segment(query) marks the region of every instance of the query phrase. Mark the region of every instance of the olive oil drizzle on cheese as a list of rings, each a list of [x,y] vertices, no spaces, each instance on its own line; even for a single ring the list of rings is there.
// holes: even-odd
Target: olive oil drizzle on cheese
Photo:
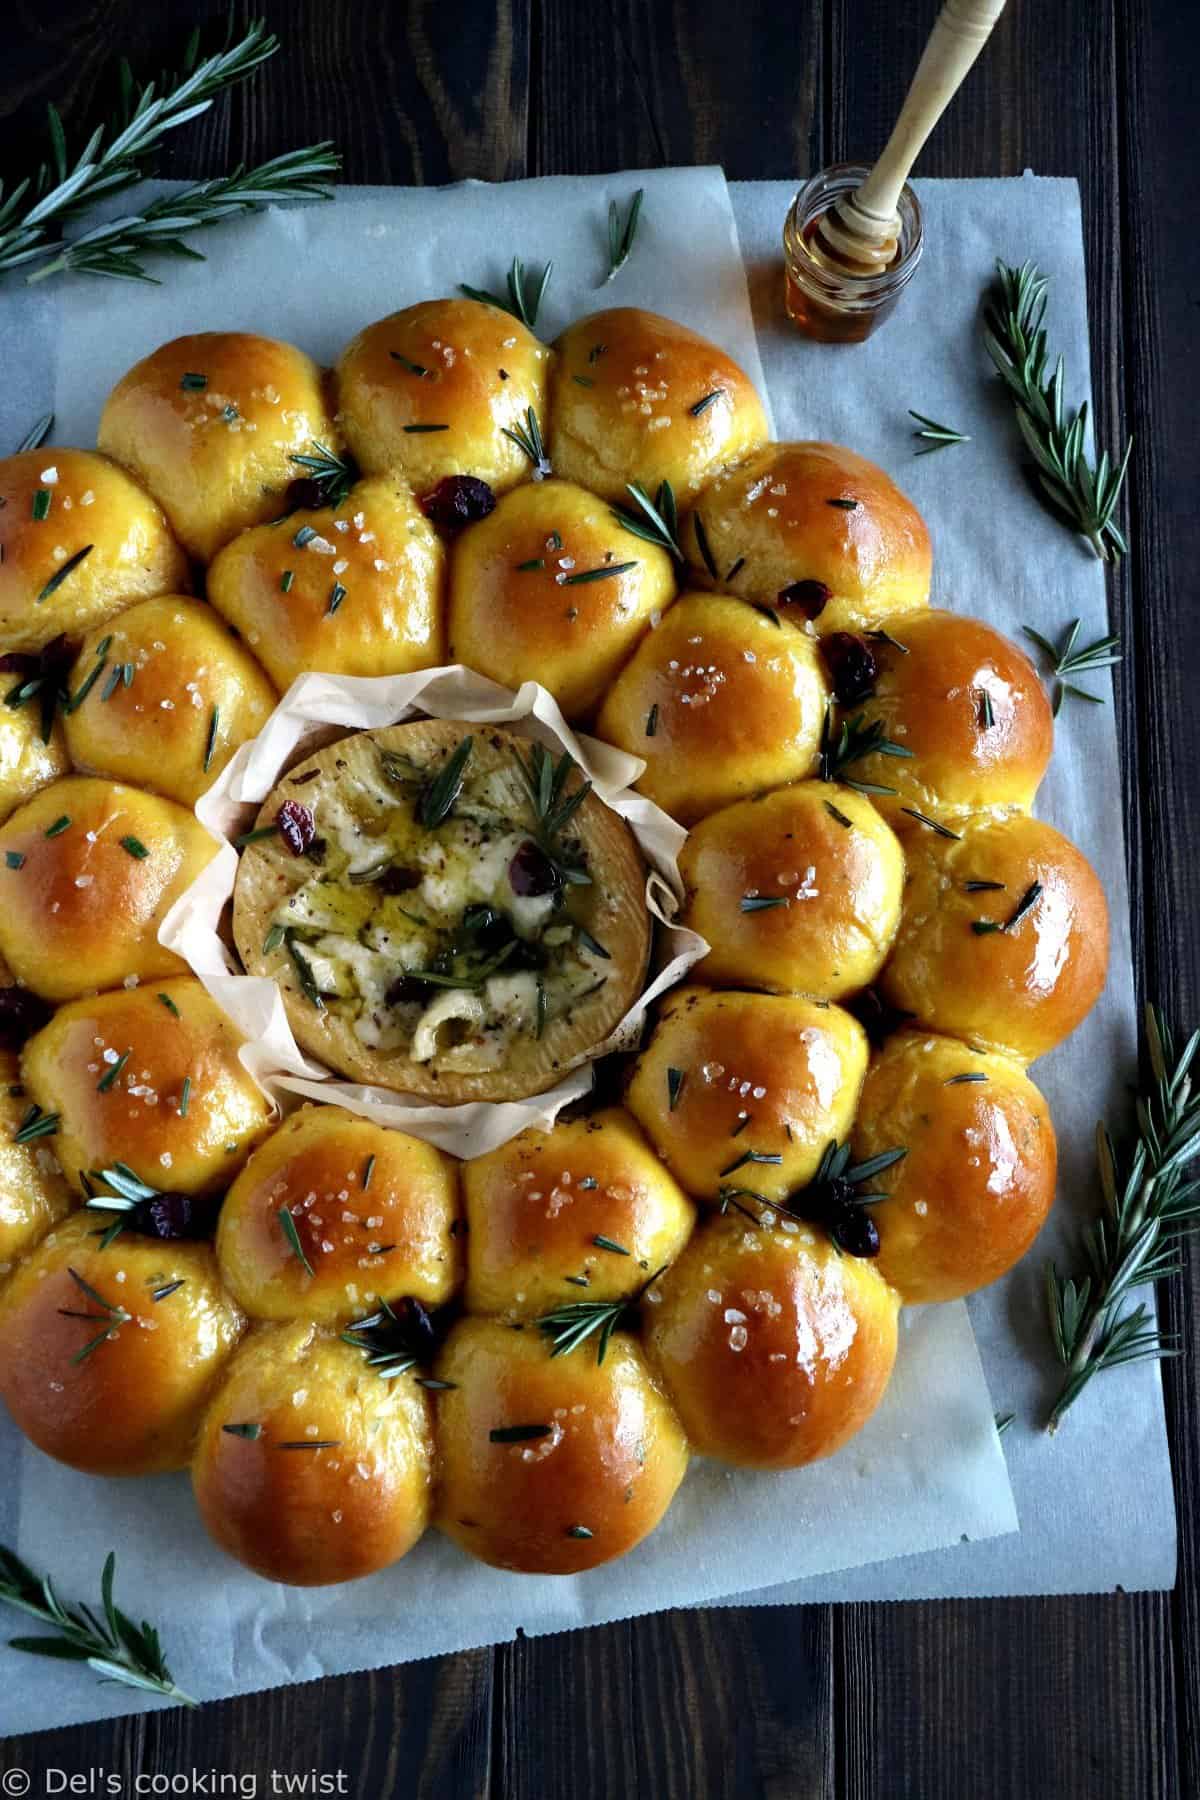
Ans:
[[[307,794],[325,850],[321,864],[310,865],[275,913],[266,938],[276,952],[286,939],[301,949],[322,1009],[350,1018],[364,1044],[464,1071],[502,1067],[512,1044],[540,1039],[552,1022],[604,985],[610,954],[603,942],[604,897],[592,884],[578,839],[564,835],[554,847],[570,863],[571,879],[543,849],[544,823],[530,790],[527,766],[480,768],[460,747],[427,763],[384,751],[375,767],[338,773],[328,788]],[[448,811],[427,803],[452,768],[456,795]],[[278,973],[288,977],[288,959],[280,953]]]

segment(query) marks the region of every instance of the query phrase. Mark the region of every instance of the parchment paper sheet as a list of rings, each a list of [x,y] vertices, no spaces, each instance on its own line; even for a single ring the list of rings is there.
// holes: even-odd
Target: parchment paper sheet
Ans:
[[[895,316],[868,342],[851,350],[814,344],[794,333],[783,312],[778,236],[794,186],[783,182],[731,184],[777,435],[823,437],[845,442],[882,464],[921,509],[934,541],[933,603],[978,615],[1016,637],[1028,622],[1052,640],[1077,616],[1083,643],[1108,633],[1103,570],[1081,538],[1074,538],[1035,502],[1025,485],[1011,408],[979,340],[979,301],[998,257],[1015,266],[1031,257],[1051,279],[1047,324],[1052,352],[1063,351],[1072,404],[1089,397],[1091,384],[1082,229],[1077,183],[1028,175],[1021,179],[916,181],[927,232],[924,260]],[[1137,1364],[1105,1373],[1090,1386],[1052,1439],[1040,1427],[1056,1385],[1041,1286],[1046,1258],[1080,1269],[1079,1230],[1098,1210],[1092,1135],[1099,1116],[1125,1119],[1137,1066],[1121,782],[1110,671],[1082,682],[1111,702],[1102,708],[1068,700],[1057,723],[1055,751],[1035,809],[1083,847],[1105,884],[1113,927],[1107,991],[1080,1030],[1032,1070],[1050,1103],[1059,1141],[1058,1197],[1054,1213],[1035,1248],[1010,1276],[967,1302],[996,1409],[1018,1415],[1003,1442],[1020,1516],[1020,1533],[761,1591],[745,1599],[766,1603],[1170,1588],[1175,1578],[1175,1515],[1158,1364]],[[971,443],[919,457],[909,407],[971,435]],[[1173,996],[1157,996],[1170,1014]]]
[[[659,172],[442,191],[346,190],[335,206],[268,216],[209,236],[207,264],[172,263],[161,291],[73,281],[51,291],[0,289],[0,442],[16,441],[34,416],[55,405],[57,443],[91,443],[104,392],[149,346],[181,331],[238,326],[290,338],[328,359],[363,321],[462,281],[499,284],[511,253],[556,259],[545,331],[602,305],[648,304],[714,336],[758,378],[757,326],[780,435],[834,435],[881,459],[925,512],[935,539],[940,594],[1004,624],[1000,597],[1023,595],[1043,625],[1080,614],[1101,630],[1102,588],[1085,555],[1032,504],[1015,469],[1005,411],[988,386],[969,317],[993,253],[1038,255],[1056,277],[1054,317],[1073,371],[1087,368],[1081,259],[1062,255],[1062,229],[1079,233],[1074,184],[966,183],[926,186],[930,256],[894,325],[858,353],[821,351],[790,334],[778,319],[778,234],[789,195],[782,183],[740,197],[756,315],[752,322],[723,179],[712,170]],[[89,1596],[106,1549],[117,1545],[122,1603],[168,1625],[176,1677],[193,1691],[214,1696],[506,1638],[520,1625],[533,1634],[721,1596],[803,1575],[797,1598],[987,1589],[991,1544],[931,1557],[912,1554],[1014,1530],[1015,1519],[991,1406],[1028,1410],[1047,1390],[1036,1260],[975,1314],[994,1372],[990,1399],[962,1305],[908,1313],[896,1377],[881,1411],[844,1455],[793,1476],[749,1477],[697,1466],[663,1528],[625,1562],[570,1582],[496,1576],[432,1537],[392,1572],[348,1588],[312,1594],[264,1586],[210,1547],[197,1526],[185,1478],[102,1484],[51,1465],[1,1421],[0,1537],[57,1573],[65,1593]],[[1080,1586],[1147,1585],[1170,1577],[1161,1499],[1165,1459],[1157,1379],[1152,1370],[1105,1377],[1050,1447],[1015,1426],[1004,1444],[1024,1480],[1024,1519],[1057,1521],[1026,1571],[990,1577],[1004,1591],[1058,1586],[1066,1563]],[[1114,908],[1116,973],[1105,1008],[1072,1046],[1041,1068],[1063,1140],[1063,1196],[1083,1192],[1094,1116],[1129,1073],[1132,1041],[1112,710],[1081,709],[1067,721],[1041,809],[1098,856]],[[77,1670],[5,1659],[0,1732],[138,1709],[140,1696],[95,1685]],[[600,290],[608,198],[625,203],[639,184],[648,190],[637,252],[623,274]],[[1080,1507],[1117,1493],[1157,1556],[1137,1574],[1113,1512],[1096,1566],[1088,1565]],[[913,464],[907,405],[975,431],[975,443]]]

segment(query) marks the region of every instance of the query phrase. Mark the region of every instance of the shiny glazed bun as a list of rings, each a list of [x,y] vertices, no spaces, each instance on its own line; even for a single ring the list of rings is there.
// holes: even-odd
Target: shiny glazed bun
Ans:
[[[226,1196],[219,1219],[216,1251],[227,1285],[251,1317],[274,1319],[309,1319],[332,1326],[366,1314],[378,1301],[414,1297],[430,1308],[446,1303],[458,1284],[457,1177],[454,1163],[430,1144],[330,1106],[306,1107],[290,1116],[251,1156]],[[305,1260],[298,1256],[281,1216],[286,1208]]]
[[[928,532],[917,510],[878,466],[842,446],[813,442],[770,444],[717,478],[700,497],[681,529],[681,544],[697,580],[782,609],[788,616],[813,622],[818,633],[877,624],[886,616],[925,607],[929,595],[932,555]]]
[[[864,1425],[884,1395],[896,1356],[898,1298],[869,1260],[839,1254],[824,1233],[786,1221],[755,1227],[734,1213],[708,1219],[657,1285],[658,1304],[649,1311],[647,1353],[660,1371],[694,1449],[733,1464],[768,1469],[794,1468],[834,1453]]]
[[[111,776],[154,790],[190,808],[215,780],[237,747],[257,734],[275,705],[276,695],[260,667],[205,604],[173,596],[141,603],[84,639],[70,677],[71,694],[84,698],[63,716],[67,745],[75,768]]]
[[[648,762],[637,788],[686,825],[735,800],[814,772],[827,698],[826,679],[812,640],[790,626],[775,623],[742,602],[715,595],[687,594],[672,606],[658,627],[646,635],[608,693],[597,722],[597,734]]]
[[[132,979],[149,979],[182,971],[183,960],[157,943],[158,929],[169,908],[217,852],[216,842],[191,814],[172,802],[114,782],[86,777],[68,777],[41,790],[0,828],[0,950],[21,982],[49,1000],[62,1000]]]
[[[81,1174],[125,1163],[145,1182],[161,1190],[190,1194],[220,1191],[231,1181],[251,1147],[269,1128],[273,1109],[238,1060],[239,1037],[225,1016],[195,979],[177,979],[149,987],[119,990],[65,1005],[26,1045],[21,1067],[31,1100],[62,1119],[52,1146],[70,1181],[79,1186]]]
[[[678,860],[686,891],[683,921],[713,946],[694,971],[697,978],[716,984],[735,984],[802,993],[821,999],[837,999],[873,982],[890,947],[900,916],[905,864],[898,841],[866,797],[836,783],[802,782],[723,809],[700,822],[691,832]]]
[[[0,705],[0,823],[4,822],[18,806],[70,768],[60,723],[55,718],[48,737],[43,737],[42,713],[38,695],[19,706]],[[23,683],[22,673],[16,670],[6,678],[6,687],[0,693],[18,691]]]
[[[178,338],[161,346],[129,370],[107,398],[98,432],[99,448],[130,470],[160,503],[189,554],[206,562],[236,533],[286,511],[286,488],[305,471],[290,458],[312,453],[315,442],[336,449],[337,439],[325,397],[321,371],[307,355],[289,344],[245,332],[207,332]]]
[[[163,1241],[125,1231],[106,1249],[100,1248],[96,1214],[82,1210],[54,1229],[21,1265],[0,1294],[0,1393],[18,1426],[44,1453],[89,1473],[110,1476],[151,1474],[185,1467],[213,1383],[240,1334],[244,1320],[222,1287],[212,1249],[207,1244]]]
[[[598,1566],[629,1551],[659,1524],[687,1468],[688,1448],[680,1425],[634,1340],[622,1331],[612,1335],[602,1364],[588,1344],[568,1356],[553,1359],[548,1341],[533,1329],[518,1330],[494,1320],[465,1319],[452,1329],[436,1365],[436,1377],[454,1385],[436,1395],[441,1473],[434,1523],[465,1550],[495,1567],[541,1574],[570,1574]]]
[[[293,512],[286,520],[241,534],[216,557],[207,576],[211,605],[243,636],[281,691],[309,670],[364,676],[397,674],[437,664],[443,657],[442,595],[444,547],[402,480],[391,478],[359,482],[339,507]]]
[[[881,723],[885,736],[911,753],[907,758],[877,754],[859,759],[850,771],[858,779],[895,790],[894,795],[875,794],[876,804],[897,830],[923,830],[903,808],[914,808],[943,822],[969,812],[1031,806],[1053,749],[1053,723],[1046,693],[1031,662],[1011,640],[981,621],[937,609],[883,622],[893,642],[877,638],[868,645],[878,671],[870,697],[847,711]]]
[[[636,1294],[655,1271],[674,1259],[694,1227],[694,1207],[652,1151],[634,1121],[620,1109],[610,1109],[556,1125],[550,1132],[527,1130],[497,1150],[464,1164],[463,1183],[468,1230],[465,1302],[469,1311],[529,1320],[574,1299],[605,1302]]]
[[[364,328],[343,350],[336,368],[339,415],[350,450],[368,474],[401,473],[421,495],[448,475],[468,474],[485,482],[498,494],[530,476],[530,461],[504,430],[524,427],[531,407],[544,430],[547,370],[552,354],[521,322],[503,309],[466,298],[446,298],[415,304]]]
[[[494,512],[461,536],[450,558],[449,656],[514,689],[530,678],[550,689],[569,721],[588,715],[604,696],[616,673],[653,617],[665,610],[675,593],[674,571],[669,553],[624,531],[607,503],[562,480],[523,484],[500,501]]]
[[[681,1185],[694,1194],[716,1199],[724,1188],[748,1188],[778,1200],[813,1177],[828,1142],[848,1135],[867,1062],[867,1041],[857,1021],[838,1007],[791,996],[710,991],[696,986],[673,989],[661,1005],[657,1027],[637,1061],[626,1102]]]
[[[260,1328],[240,1347],[205,1417],[192,1468],[194,1492],[205,1525],[219,1546],[262,1576],[296,1586],[316,1586],[359,1578],[393,1564],[413,1547],[428,1524],[434,1460],[429,1401],[423,1391],[407,1374],[385,1381],[357,1349],[310,1324],[296,1322]]]
[[[683,325],[638,308],[618,308],[593,314],[574,323],[560,338],[552,386],[550,458],[555,474],[626,505],[628,483],[639,483],[652,497],[662,481],[670,482],[678,506],[683,507],[714,474],[761,444],[769,430],[761,401],[750,380],[723,350]]]
[[[1094,870],[1081,852],[1049,824],[1022,815],[962,821],[961,835],[951,840],[925,831],[906,840],[909,876],[899,933],[880,982],[884,996],[923,1026],[1031,1060],[1053,1048],[1077,1027],[1101,993],[1107,971],[1109,932],[1106,898]],[[981,891],[978,882],[999,884]]]
[[[61,1173],[54,1151],[52,1136],[21,1142],[16,1141],[28,1118],[29,1104],[20,1083],[18,1057],[10,1050],[0,1050],[0,1288],[18,1260],[78,1203]]]
[[[0,651],[40,649],[61,633],[79,634],[145,597],[184,590],[189,586],[188,564],[159,507],[128,475],[105,457],[87,451],[44,446],[0,461]]]
[[[872,1178],[870,1186],[891,1196],[871,1209],[882,1244],[876,1265],[907,1304],[957,1299],[999,1278],[1028,1250],[1047,1216],[1054,1198],[1057,1160],[1055,1133],[1045,1100],[1020,1067],[1001,1055],[976,1053],[958,1040],[906,1031],[889,1039],[868,1070],[852,1134],[853,1160],[860,1163],[894,1147],[906,1148],[905,1158]]]

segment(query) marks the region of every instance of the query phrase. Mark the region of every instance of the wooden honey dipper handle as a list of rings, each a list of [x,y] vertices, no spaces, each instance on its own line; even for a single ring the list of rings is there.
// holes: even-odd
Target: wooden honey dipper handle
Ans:
[[[862,263],[886,262],[894,254],[899,228],[897,208],[901,191],[917,156],[983,48],[1005,5],[1005,0],[944,0],[892,133],[884,149],[861,188],[840,200],[822,223],[822,234],[833,249]]]

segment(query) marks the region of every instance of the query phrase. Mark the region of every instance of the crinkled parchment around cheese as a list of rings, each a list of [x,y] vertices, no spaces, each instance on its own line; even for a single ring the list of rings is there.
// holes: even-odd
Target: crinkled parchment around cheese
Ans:
[[[683,895],[677,860],[685,829],[631,788],[645,767],[642,760],[570,729],[549,691],[528,681],[515,693],[457,664],[405,676],[361,678],[311,673],[295,681],[256,739],[242,746],[195,809],[200,820],[223,842],[217,856],[172,908],[161,926],[159,940],[185,960],[246,1039],[240,1059],[265,1092],[283,1108],[299,1097],[340,1105],[380,1124],[401,1128],[463,1158],[484,1154],[529,1127],[548,1129],[564,1105],[589,1091],[593,1059],[636,1042],[649,1004],[678,981],[709,948],[703,938],[673,922]],[[218,931],[221,914],[233,891],[239,861],[232,842],[293,760],[326,736],[329,728],[376,729],[422,715],[515,727],[557,752],[567,750],[591,780],[596,795],[628,823],[650,867],[646,885],[646,904],[659,925],[667,960],[607,1039],[553,1088],[523,1101],[431,1106],[387,1088],[341,1081],[299,1050],[274,980],[244,975]]]

